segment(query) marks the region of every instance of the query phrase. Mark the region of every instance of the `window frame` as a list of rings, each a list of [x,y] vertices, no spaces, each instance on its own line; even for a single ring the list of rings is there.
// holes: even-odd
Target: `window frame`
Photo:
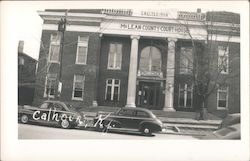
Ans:
[[[187,83],[180,83],[179,85],[178,100],[178,106],[184,108],[192,108],[193,104],[193,85]],[[184,94],[184,106],[181,106],[180,103],[180,94],[183,90]],[[188,92],[191,92],[191,105],[190,107],[188,106],[187,105]],[[184,88],[182,91],[181,86],[182,85],[184,84]],[[190,88],[187,87],[190,86]],[[190,89],[192,90],[187,90]]]
[[[84,94],[85,80],[85,75],[78,74],[74,74],[73,83],[72,96],[72,100],[81,101],[83,101]],[[74,97],[75,88],[76,78],[77,75],[83,76],[82,89],[82,97],[81,98],[79,97]]]
[[[45,78],[45,84],[44,93],[43,97],[54,98],[55,98],[57,88],[56,90],[57,85],[56,87],[55,85],[55,91],[54,95],[50,95],[50,93],[49,91],[49,95],[47,95],[47,91],[48,77],[48,73]],[[52,79],[56,81],[57,81],[57,74],[55,73],[49,73],[51,74],[55,74],[55,78],[50,79],[52,78],[49,79],[53,80]]]
[[[25,60],[24,59],[23,57],[18,57],[18,65],[24,65]]]
[[[76,57],[75,64],[82,65],[87,65],[88,51],[89,37],[90,36],[78,36],[77,48]],[[78,61],[79,53],[79,47],[86,47],[86,54],[84,55],[86,55],[84,60],[86,60],[84,62],[80,62]],[[80,39],[82,38],[80,37],[84,37],[88,39],[85,41],[81,41]]]
[[[56,37],[58,37],[58,40],[56,41],[52,41],[53,39],[53,35],[54,35],[56,34],[51,34],[50,39],[49,55],[49,57],[48,61],[51,63],[56,63],[60,64],[60,40],[61,38],[60,33],[59,35],[57,32]],[[58,45],[59,49],[58,56],[58,60],[57,61],[53,60],[51,60],[51,51],[52,45]]]
[[[180,64],[179,73],[182,74],[192,74],[192,71],[194,67],[193,66],[193,61],[192,63],[193,57],[193,48],[191,47],[184,46],[180,48],[180,62],[179,66]],[[182,50],[188,50],[191,49],[192,60],[189,60],[186,56],[182,54]],[[182,64],[182,60],[183,62],[182,58],[184,58],[185,64]],[[191,66],[192,64],[192,68],[188,68]]]
[[[119,101],[120,99],[120,88],[121,80],[120,79],[109,78],[107,79],[106,80],[105,96],[105,101]],[[118,99],[116,100],[112,100],[114,99],[114,95],[115,87],[118,87]],[[110,100],[107,100],[107,95],[108,87],[111,86],[111,96]],[[119,82],[119,84],[115,84],[115,80],[118,80]],[[110,79],[112,81],[110,85],[108,82]]]
[[[228,108],[228,98],[229,92],[228,94],[229,88],[228,86],[224,87],[227,89],[220,89],[220,86],[217,90],[217,110],[227,110]],[[226,101],[225,99],[226,103],[226,107],[220,107],[219,104],[220,99],[221,101],[220,96],[220,92],[226,92]]]
[[[107,69],[110,70],[121,70],[122,66],[122,62],[123,50],[123,44],[119,42],[110,42],[109,44],[108,59]],[[116,66],[117,52],[117,45],[121,45],[121,56],[120,65],[121,66],[117,67]],[[111,64],[110,59],[111,54],[110,49],[111,44],[114,44],[115,45],[115,49],[113,62],[112,62],[114,67],[110,67]]]
[[[229,74],[229,46],[226,47],[221,45],[219,46],[218,47],[218,53],[217,57],[218,56],[217,62],[218,66],[217,64],[218,69],[221,74]],[[225,73],[222,69],[220,72],[221,66],[222,65],[224,64],[219,64],[221,56],[222,58],[226,57],[226,65],[227,69],[226,67],[226,71]],[[220,51],[224,52],[222,53],[224,54],[220,54]]]
[[[154,73],[154,72],[158,73],[158,71],[154,71],[152,70],[153,58],[154,54],[153,49],[156,49],[160,55],[160,62],[159,69],[160,67],[159,73],[162,73],[162,54],[161,50],[159,50],[156,46],[150,45],[148,46],[146,46],[141,50],[140,55],[139,65],[139,69],[141,72],[145,72]],[[143,51],[147,49],[145,48],[149,48],[149,58],[147,64],[148,62],[148,67],[146,71],[142,71],[140,67],[141,59],[142,55],[141,57]]]

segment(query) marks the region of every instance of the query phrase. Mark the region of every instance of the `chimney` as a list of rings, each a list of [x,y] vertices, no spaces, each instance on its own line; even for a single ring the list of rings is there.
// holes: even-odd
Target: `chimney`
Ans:
[[[22,40],[20,40],[18,46],[18,53],[23,53],[24,45],[24,41]]]
[[[199,7],[197,10],[197,13],[201,13],[201,9]]]

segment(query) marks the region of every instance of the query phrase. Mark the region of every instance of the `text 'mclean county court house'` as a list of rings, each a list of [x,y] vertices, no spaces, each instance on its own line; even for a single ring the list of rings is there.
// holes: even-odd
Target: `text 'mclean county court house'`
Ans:
[[[214,67],[218,67],[222,55],[227,57],[227,60],[223,62],[224,67],[221,73],[221,77],[230,77],[224,86],[220,87],[209,96],[208,101],[208,112],[228,111],[231,113],[240,112],[240,60],[234,57],[240,57],[240,15],[235,13],[227,12],[210,12],[202,13],[200,9],[194,12],[175,11],[177,12],[148,10],[144,11],[125,9],[93,9],[89,10],[81,9],[67,10],[67,23],[63,41],[64,47],[62,61],[60,63],[60,46],[62,33],[58,31],[58,23],[62,17],[66,15],[66,10],[55,10],[50,9],[38,12],[43,21],[43,26],[38,66],[34,104],[38,104],[47,99],[56,99],[56,94],[61,64],[61,80],[62,84],[61,91],[60,100],[70,103],[75,106],[81,108],[92,106],[104,106],[121,107],[126,106],[147,108],[157,110],[170,110],[195,111],[199,105],[199,101],[193,91],[193,84],[188,81],[190,79],[193,66],[193,55],[192,40],[199,44],[201,49],[196,51],[202,53],[202,44],[206,43],[206,36],[208,32],[215,33],[210,39],[214,39],[212,46],[214,57],[213,63]],[[204,23],[212,21],[214,28],[204,29]],[[183,23],[188,23],[189,32]],[[230,61],[233,59],[237,61]]]

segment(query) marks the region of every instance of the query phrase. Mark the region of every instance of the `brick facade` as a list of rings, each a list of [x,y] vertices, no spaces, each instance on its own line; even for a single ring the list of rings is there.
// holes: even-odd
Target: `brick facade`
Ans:
[[[106,34],[105,28],[103,31],[95,32],[91,29],[103,24],[97,17],[93,22],[72,20],[71,27],[75,25],[79,27],[74,30],[81,30],[80,25],[84,26],[90,32],[84,31],[74,31],[71,29],[65,32],[64,51],[62,61],[62,92],[60,100],[70,103],[79,108],[85,108],[93,105],[93,101],[97,101],[99,106],[107,106],[122,107],[126,105],[128,88],[129,67],[130,63],[131,41],[130,35]],[[169,50],[168,45],[169,43],[167,37],[141,36],[138,41],[138,50],[137,71],[139,68],[141,52],[145,47],[152,46],[158,49],[161,54],[161,69],[162,75],[158,77],[152,76],[144,77],[137,73],[135,105],[140,106],[141,90],[141,84],[149,82],[154,83],[157,96],[154,101],[156,101],[157,107],[149,107],[153,109],[163,110],[165,100],[166,80],[166,71]],[[220,115],[228,113],[240,112],[240,46],[240,42],[230,42],[229,45],[229,73],[220,77],[229,77],[226,82],[228,89],[228,110],[217,110],[217,90],[211,93],[207,101],[208,111]],[[187,83],[192,80],[192,75],[188,74],[180,74],[180,53],[182,47],[192,47],[192,42],[190,39],[178,38],[175,44],[174,77],[174,83],[173,104],[175,110],[186,111],[196,111],[200,106],[199,98],[193,93],[192,108],[184,108],[179,106],[179,98],[180,84]],[[36,88],[34,105],[37,105],[48,98],[44,96],[46,71],[45,69],[49,50],[51,33],[57,33],[55,28],[52,30],[44,29],[42,33],[42,40],[43,44],[41,46],[38,65],[38,73],[36,81],[37,86]],[[109,51],[110,43],[122,43],[122,54],[121,69],[116,70],[112,69],[108,69]],[[89,36],[87,59],[86,65],[80,65],[75,63],[76,59],[78,36]],[[111,101],[105,99],[107,79],[115,79],[120,80],[119,96],[119,100]],[[85,76],[83,100],[72,100],[74,74],[80,74]],[[225,46],[229,42],[224,41],[213,41],[211,49],[211,53],[215,60],[211,64],[211,68],[217,69],[218,55],[218,46]],[[198,46],[197,53],[203,53],[204,44],[204,40],[194,40]],[[59,68],[59,63],[52,63],[49,70],[58,74]],[[57,21],[49,20],[44,20],[44,24],[53,25],[56,27]],[[234,36],[239,36],[239,33],[234,33]]]

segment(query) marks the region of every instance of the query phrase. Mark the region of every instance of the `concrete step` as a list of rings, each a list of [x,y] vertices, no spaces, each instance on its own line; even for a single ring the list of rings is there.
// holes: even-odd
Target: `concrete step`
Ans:
[[[169,126],[171,127],[175,126],[181,129],[185,128],[186,130],[186,128],[193,129],[202,129],[215,130],[219,127],[218,126],[206,125],[199,125],[187,124],[173,123],[164,123],[165,126]]]

